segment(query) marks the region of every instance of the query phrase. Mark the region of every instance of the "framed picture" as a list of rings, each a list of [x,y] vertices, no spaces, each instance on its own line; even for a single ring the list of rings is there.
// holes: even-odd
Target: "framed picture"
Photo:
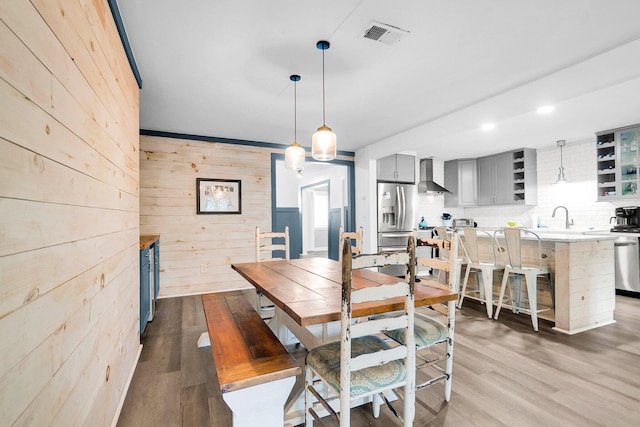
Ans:
[[[197,214],[241,214],[241,180],[236,180],[196,178],[197,206]]]

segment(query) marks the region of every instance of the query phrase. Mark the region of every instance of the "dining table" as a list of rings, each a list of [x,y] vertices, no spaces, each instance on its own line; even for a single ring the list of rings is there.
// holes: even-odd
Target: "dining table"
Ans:
[[[297,259],[232,264],[232,269],[237,272],[275,305],[274,317],[269,321],[269,326],[284,345],[301,343],[307,350],[340,339],[342,276],[342,264],[334,260],[323,258],[303,258]],[[415,306],[419,307],[444,304],[455,310],[454,305],[459,295],[445,287],[432,285],[418,281],[415,285],[414,296]],[[404,309],[404,298],[394,298],[381,301],[353,304],[353,318],[360,318]],[[354,289],[378,286],[382,284],[392,284],[404,279],[367,269],[361,269],[352,271],[352,285]],[[304,414],[304,400],[303,393],[291,399],[286,410],[290,422]]]
[[[277,309],[272,324],[277,336],[280,331],[278,323],[284,323],[309,350],[330,341],[336,341],[339,336],[325,336],[312,338],[309,333],[314,325],[326,325],[338,323],[338,333],[341,314],[342,270],[340,262],[324,258],[302,258],[296,259],[232,264],[232,269],[236,271],[266,297],[273,302]],[[457,293],[447,289],[417,282],[415,286],[414,299],[416,307],[444,304],[457,299]],[[380,301],[354,304],[352,318],[364,317],[404,309],[404,301],[401,297]],[[353,270],[352,277],[353,288],[375,287],[381,284],[392,284],[404,279],[366,269]]]

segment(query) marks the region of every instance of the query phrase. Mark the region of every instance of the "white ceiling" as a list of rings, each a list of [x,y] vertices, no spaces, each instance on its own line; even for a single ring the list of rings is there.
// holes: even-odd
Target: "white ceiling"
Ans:
[[[119,0],[119,6],[142,78],[140,126],[144,129],[286,144],[293,142],[294,104],[292,74],[303,76],[297,87],[297,140],[304,146],[310,146],[311,135],[322,123],[322,52],[315,47],[318,40],[330,40],[331,48],[325,52],[326,122],[337,133],[339,150],[355,151],[370,144],[373,158],[399,151],[415,151],[421,157],[431,156],[441,160],[482,155],[518,147],[545,148],[555,146],[558,139],[565,139],[567,144],[594,140],[594,132],[640,122],[640,0],[449,0],[315,0],[182,0]],[[372,20],[410,31],[398,44],[388,45],[361,37]],[[548,103],[556,106],[555,112],[541,117],[535,109]],[[488,133],[479,129],[484,122],[496,123],[496,129]]]

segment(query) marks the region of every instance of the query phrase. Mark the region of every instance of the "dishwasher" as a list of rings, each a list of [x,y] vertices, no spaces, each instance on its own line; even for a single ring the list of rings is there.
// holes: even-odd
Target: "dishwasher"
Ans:
[[[640,254],[639,241],[638,237],[628,236],[620,236],[614,243],[615,267],[615,285],[616,289],[629,292],[640,292]]]

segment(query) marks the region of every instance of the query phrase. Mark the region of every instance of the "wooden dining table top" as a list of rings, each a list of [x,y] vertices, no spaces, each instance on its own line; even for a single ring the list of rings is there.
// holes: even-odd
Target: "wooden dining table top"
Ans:
[[[324,258],[304,258],[302,259],[233,264],[232,268],[253,285],[260,292],[301,326],[306,326],[340,320],[342,275],[340,262]],[[416,307],[448,302],[457,299],[457,294],[449,290],[432,286],[418,282],[415,286],[414,298]],[[404,306],[404,298],[396,298],[382,301],[353,304],[353,317],[362,317],[392,311],[402,310]],[[353,270],[352,279],[354,289],[396,283],[400,278],[365,269]]]

